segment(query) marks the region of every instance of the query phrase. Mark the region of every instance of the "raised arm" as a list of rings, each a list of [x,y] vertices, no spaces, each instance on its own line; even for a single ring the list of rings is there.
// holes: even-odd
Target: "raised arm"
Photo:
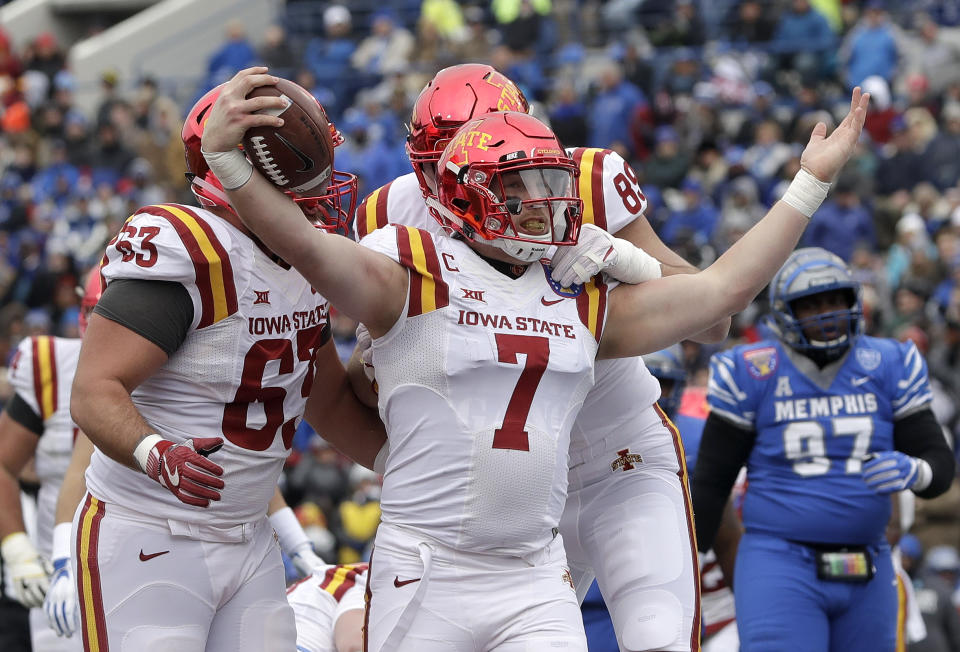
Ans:
[[[856,88],[852,95],[850,111],[830,136],[826,138],[826,124],[817,123],[801,158],[801,169],[785,196],[772,207],[766,216],[709,267],[696,274],[679,274],[637,285],[622,285],[612,291],[608,301],[609,311],[598,357],[623,357],[652,352],[700,332],[722,319],[746,308],[777,271],[797,244],[813,213],[825,197],[829,184],[851,156],[863,126],[869,97]]]
[[[284,100],[278,97],[245,98],[253,88],[276,83],[277,79],[267,74],[264,66],[241,71],[225,84],[204,125],[202,145],[208,164],[223,184],[231,204],[242,220],[270,249],[298,270],[322,294],[343,313],[368,325],[375,337],[382,335],[396,322],[406,302],[407,270],[384,255],[367,249],[344,237],[323,232],[313,227],[296,204],[253,168],[238,148],[247,129],[258,126],[279,127],[283,122],[281,118],[255,111],[284,106]]]

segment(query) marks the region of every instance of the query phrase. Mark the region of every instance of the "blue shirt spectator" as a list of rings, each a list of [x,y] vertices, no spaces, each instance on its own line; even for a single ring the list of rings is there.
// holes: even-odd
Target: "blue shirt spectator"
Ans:
[[[207,65],[208,81],[208,86],[212,87],[227,80],[239,70],[252,66],[258,59],[257,53],[252,44],[248,41],[243,23],[237,20],[233,20],[228,23],[226,28],[227,42],[211,55]]]
[[[685,208],[672,213],[664,226],[660,237],[669,245],[677,244],[681,239],[692,238],[693,242],[699,246],[707,244],[711,237],[718,221],[719,212],[709,199],[703,196],[701,183],[693,178],[687,178],[681,185],[685,203]]]
[[[856,191],[855,181],[841,177],[837,182],[833,196],[827,200],[813,216],[803,239],[803,246],[824,248],[849,262],[857,245],[867,243],[873,251],[876,245],[876,236],[871,213],[861,203]]]
[[[898,62],[899,54],[892,27],[881,3],[876,0],[871,0],[866,6],[863,19],[854,28],[846,38],[843,48],[847,66],[847,83],[849,88],[862,84],[863,80],[873,75],[878,75],[888,82],[892,80]]]
[[[631,116],[636,105],[646,102],[646,98],[641,90],[633,84],[624,80],[621,68],[618,64],[611,62],[600,75],[599,89],[588,113],[589,127],[589,145],[606,148],[618,144],[629,148],[630,139],[629,126]]]

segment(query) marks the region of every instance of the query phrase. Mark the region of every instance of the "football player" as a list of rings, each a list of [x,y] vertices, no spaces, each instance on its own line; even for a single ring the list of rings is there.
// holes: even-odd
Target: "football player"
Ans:
[[[35,336],[22,340],[9,370],[9,379],[16,392],[0,416],[0,533],[2,554],[18,600],[29,607],[33,650],[54,652],[82,650],[80,639],[58,639],[59,632],[43,613],[48,586],[48,565],[52,560],[51,573],[69,572],[70,543],[69,528],[54,529],[57,497],[63,483],[78,431],[70,416],[70,392],[81,344],[81,339],[46,336]],[[32,456],[35,460],[35,465],[41,485],[38,497],[35,545],[25,533],[16,478]],[[94,268],[87,276],[80,308],[79,331],[84,334],[90,313],[100,294],[99,272]]]
[[[361,652],[363,648],[362,634],[365,606],[365,596],[368,564],[349,565],[329,565],[317,569],[308,577],[290,586],[287,591],[287,599],[295,613],[297,632],[297,652]]]
[[[772,339],[737,347],[712,357],[708,394],[711,410],[704,431],[692,484],[700,550],[710,549],[721,510],[740,467],[746,464],[748,486],[742,512],[745,530],[739,545],[735,575],[735,603],[742,650],[771,652],[802,649],[893,651],[897,645],[897,585],[885,532],[891,509],[891,493],[909,489],[926,499],[945,492],[954,476],[954,459],[930,407],[932,397],[924,360],[912,343],[863,336],[860,286],[843,260],[819,247],[794,251],[770,284]]]
[[[384,431],[375,414],[354,400],[328,331],[326,299],[243,226],[199,149],[206,120],[222,86],[203,96],[189,113],[182,131],[189,181],[200,206],[169,204],[141,207],[108,245],[100,270],[106,284],[86,331],[73,387],[71,409],[76,422],[96,446],[85,476],[88,493],[74,520],[77,581],[85,649],[294,649],[294,616],[285,599],[284,574],[277,542],[265,512],[302,414],[319,430],[346,427],[357,437]],[[309,230],[341,228],[349,214],[356,180],[333,169],[331,183],[318,194],[294,199],[323,222],[303,222]],[[342,139],[330,124],[331,149]]]
[[[596,576],[613,612],[615,625],[626,649],[690,650],[696,635],[694,622],[698,620],[695,549],[681,448],[655,407],[660,387],[639,358],[601,361],[596,366],[596,385],[589,394],[571,432],[569,488],[566,508],[560,525],[573,578],[581,601]],[[443,148],[459,126],[484,112],[502,110],[529,111],[525,97],[508,78],[485,64],[462,64],[441,70],[422,91],[414,105],[406,148],[415,172],[401,177],[372,193],[360,204],[354,224],[357,240],[387,223],[404,224],[438,233],[441,227],[427,209],[437,201],[436,168]],[[655,255],[664,274],[691,273],[698,271],[662,244],[645,218],[646,199],[629,164],[614,151],[595,148],[567,148],[567,153],[579,167],[578,190],[584,202],[583,222],[600,227]],[[617,550],[653,545],[643,540],[656,535],[674,562],[657,568],[645,564],[609,565]],[[611,536],[597,524],[607,517],[636,523],[635,527],[621,528],[623,536]],[[730,321],[725,320],[700,336],[706,339],[723,339]],[[624,541],[623,537],[639,537],[639,541]]]
[[[636,356],[696,333],[747,305],[789,253],[851,151],[861,130],[868,97],[854,90],[849,114],[828,139],[823,123],[816,127],[803,157],[804,166],[782,202],[706,271],[611,289],[599,273],[582,285],[567,278],[573,263],[590,258],[596,269],[629,279],[640,275],[652,259],[629,243],[580,223],[581,204],[574,187],[576,168],[551,131],[530,115],[516,112],[489,113],[462,126],[446,146],[438,163],[436,215],[456,238],[389,223],[357,243],[304,228],[301,211],[252,167],[236,147],[249,127],[282,125],[282,119],[255,110],[280,107],[280,99],[246,100],[252,88],[276,81],[260,66],[239,72],[225,87],[207,120],[202,149],[227,191],[240,216],[265,243],[297,268],[344,313],[366,325],[372,337],[381,411],[391,439],[382,496],[383,522],[378,532],[368,588],[368,649],[491,649],[519,645],[584,649],[585,641],[572,585],[564,591],[557,578],[569,578],[557,529],[565,498],[569,436],[574,417],[593,382],[594,358]],[[554,270],[539,261],[557,244]]]

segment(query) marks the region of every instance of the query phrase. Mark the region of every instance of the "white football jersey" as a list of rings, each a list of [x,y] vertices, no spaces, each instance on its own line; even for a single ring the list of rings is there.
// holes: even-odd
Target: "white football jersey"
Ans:
[[[324,570],[315,572],[287,589],[287,599],[295,614],[297,634],[297,652],[337,652],[334,637],[334,628],[339,617],[348,610],[365,610],[365,595],[367,579],[367,564],[331,565]]]
[[[554,536],[566,496],[569,430],[593,379],[593,364],[606,313],[606,285],[596,280],[573,289],[562,289],[549,281],[549,269],[538,262],[529,266],[521,277],[513,280],[493,268],[462,241],[406,226],[387,225],[364,238],[361,244],[391,257],[410,271],[406,310],[387,334],[373,341],[372,350],[379,388],[379,407],[390,441],[381,505],[383,523],[412,527],[453,548],[519,555],[542,549]]]
[[[107,284],[122,278],[179,282],[189,291],[195,314],[184,341],[159,370],[131,393],[134,404],[149,424],[165,438],[179,443],[194,437],[224,437],[224,447],[209,458],[224,468],[222,499],[203,509],[186,506],[153,480],[114,461],[97,449],[86,474],[88,490],[97,498],[158,517],[222,527],[253,521],[264,515],[313,383],[315,354],[327,325],[328,304],[297,271],[277,262],[241,231],[207,210],[168,203],[142,208],[127,221],[119,235],[109,244],[100,270]]]
[[[36,471],[41,484],[37,501],[37,520],[36,545],[41,554],[49,558],[52,548],[52,536],[57,498],[69,463],[77,431],[70,415],[70,394],[81,345],[81,339],[44,336],[35,336],[21,340],[7,376],[15,392],[43,419],[43,432],[38,441],[35,456]]]
[[[636,444],[637,431],[631,431],[631,424],[637,423],[640,412],[650,409],[660,397],[660,384],[646,368],[639,357],[596,361],[596,386],[586,399],[571,432],[571,453],[587,449],[591,442],[605,442],[602,447],[604,454],[613,444],[611,440]],[[583,222],[598,225],[613,234],[643,215],[648,202],[639,187],[635,173],[621,156],[612,150],[595,148],[567,148],[567,153],[579,167],[578,192],[584,203]],[[374,191],[359,205],[354,223],[357,240],[389,223],[411,226],[436,234],[442,231],[440,225],[428,212],[416,175],[411,172]]]

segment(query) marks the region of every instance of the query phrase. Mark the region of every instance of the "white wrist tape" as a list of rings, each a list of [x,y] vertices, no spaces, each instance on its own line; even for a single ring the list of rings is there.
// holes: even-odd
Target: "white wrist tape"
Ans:
[[[147,462],[150,452],[158,442],[162,441],[163,437],[157,434],[151,434],[144,437],[137,446],[133,452],[133,456],[141,470],[146,474]]]
[[[781,199],[781,200],[798,210],[809,219],[820,206],[826,197],[832,184],[821,181],[805,170],[801,169],[796,175]]]
[[[306,545],[310,545],[310,541],[296,517],[293,511],[290,507],[285,507],[273,513],[269,516],[269,520],[278,537],[282,550],[289,555],[302,546]]]
[[[240,149],[235,148],[225,152],[211,152],[201,151],[211,170],[226,190],[234,190],[243,186],[251,178],[253,171],[253,166]]]
[[[71,557],[72,544],[71,537],[71,522],[63,522],[56,525],[53,532],[52,560],[54,560]]]
[[[376,457],[374,462],[373,469],[377,474],[383,475],[385,472],[386,463],[389,453],[389,440],[387,440],[381,448]]]
[[[640,248],[635,246],[629,241],[619,238],[612,238],[612,244],[617,254],[617,262],[606,271],[614,278],[627,284],[636,284],[662,277],[662,271],[660,262]]]
[[[922,459],[917,458],[918,468],[917,477],[916,479],[910,488],[914,491],[922,491],[929,487],[929,486],[932,481],[932,469],[929,464],[929,463]]]

